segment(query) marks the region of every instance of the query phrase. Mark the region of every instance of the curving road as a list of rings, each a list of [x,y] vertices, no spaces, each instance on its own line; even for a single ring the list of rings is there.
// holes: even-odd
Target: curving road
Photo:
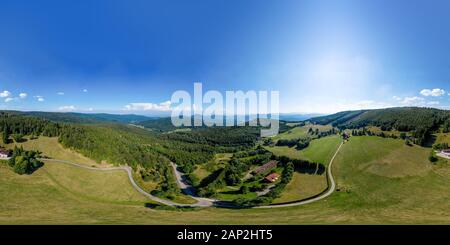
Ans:
[[[125,171],[133,188],[148,198],[156,202],[175,207],[209,207],[214,206],[231,207],[226,204],[221,204],[221,201],[213,199],[203,198],[196,196],[194,187],[188,184],[183,174],[175,163],[170,162],[175,174],[177,184],[179,187],[185,194],[190,196],[198,202],[194,204],[181,204],[151,195],[140,187],[135,181],[132,174],[132,168],[128,166],[124,166],[103,168],[99,168],[91,167],[64,160],[42,158],[41,161],[60,163],[69,165],[85,169],[97,171]],[[277,208],[297,206],[304,205],[321,200],[331,195],[334,191],[336,187],[335,181],[332,172],[332,164],[335,158],[343,144],[341,143],[330,161],[327,171],[327,179],[330,184],[328,190],[321,195],[307,200],[295,202],[287,204],[275,204],[271,205],[254,207],[255,208]]]
[[[335,190],[336,186],[334,178],[332,174],[332,164],[339,151],[343,144],[344,143],[341,143],[329,163],[327,171],[327,177],[330,184],[328,189],[326,192],[319,196],[307,200],[301,201],[285,204],[272,204],[272,205],[253,207],[256,208],[276,208],[287,207],[298,206],[307,204],[321,200],[331,195]]]
[[[152,195],[147,192],[140,187],[135,181],[132,175],[132,171],[131,167],[127,166],[114,167],[102,168],[98,168],[81,165],[73,162],[63,160],[51,159],[50,159],[43,158],[38,160],[50,162],[61,163],[81,168],[90,170],[101,171],[124,171],[127,173],[129,180],[133,187],[135,189],[142,194],[148,198],[156,202],[164,204],[169,206],[180,207],[201,207],[202,205],[198,203],[196,204],[181,204],[160,198]]]
[[[174,163],[172,162],[170,163],[174,171],[174,173],[176,180],[178,186],[184,193],[197,201],[197,206],[208,207],[213,206],[216,202],[220,201],[219,200],[204,198],[198,196],[197,197],[195,188],[191,185],[189,184],[187,180],[183,174],[179,169],[179,167]]]

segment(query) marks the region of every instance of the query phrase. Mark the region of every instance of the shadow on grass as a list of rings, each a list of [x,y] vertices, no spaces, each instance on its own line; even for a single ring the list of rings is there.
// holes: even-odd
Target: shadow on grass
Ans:
[[[152,203],[146,203],[145,202],[144,207],[151,209],[157,210],[172,211],[196,211],[200,209],[196,207],[175,206],[171,206],[158,204]]]

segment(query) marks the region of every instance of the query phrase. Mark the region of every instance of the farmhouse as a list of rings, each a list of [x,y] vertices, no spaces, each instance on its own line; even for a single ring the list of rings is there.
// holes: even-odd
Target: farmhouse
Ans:
[[[259,167],[255,170],[253,172],[254,175],[256,175],[266,172],[271,169],[277,167],[278,161],[272,160],[263,165]]]
[[[10,152],[2,148],[0,148],[0,159],[8,159],[8,158],[10,154],[8,153]]]
[[[278,180],[280,176],[278,173],[272,173],[265,177],[265,179],[267,182],[271,182],[272,183]]]

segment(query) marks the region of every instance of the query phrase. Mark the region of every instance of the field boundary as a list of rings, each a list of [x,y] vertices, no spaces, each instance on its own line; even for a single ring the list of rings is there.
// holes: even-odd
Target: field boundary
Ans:
[[[209,207],[213,206],[222,207],[228,207],[228,205],[220,205],[221,201],[196,197],[194,197],[192,193],[185,193],[199,201],[195,204],[181,204],[154,196],[142,189],[135,181],[132,175],[132,168],[128,166],[123,166],[103,168],[99,168],[82,165],[77,163],[64,160],[42,158],[41,161],[60,163],[94,171],[125,171],[133,188],[148,198],[154,201],[165,205],[182,208],[191,207]],[[327,175],[327,182],[328,188],[324,191],[314,196],[302,200],[286,203],[274,204],[263,206],[252,207],[255,208],[278,208],[299,206],[312,203],[323,199],[331,195],[336,190],[336,184],[332,172],[332,163],[343,145],[342,141],[329,163],[326,175]],[[181,179],[181,176],[177,176],[177,167],[174,163],[170,163],[174,169],[178,186],[181,187],[186,187]]]
[[[332,162],[333,164],[335,158],[340,150],[343,144],[343,142],[342,141],[329,163],[327,171],[327,178],[328,188],[323,192],[316,195],[299,201],[295,201],[287,203],[274,204],[263,206],[253,207],[256,208],[275,208],[288,207],[299,206],[309,204],[323,199],[329,196],[334,192],[336,188],[336,184],[334,178],[332,174]]]

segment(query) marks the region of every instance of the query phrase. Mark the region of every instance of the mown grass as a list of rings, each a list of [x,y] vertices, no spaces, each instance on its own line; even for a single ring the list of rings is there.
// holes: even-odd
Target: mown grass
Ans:
[[[25,138],[26,141],[18,143],[12,142],[6,145],[2,144],[2,146],[8,149],[13,149],[15,145],[19,147],[22,146],[26,150],[36,150],[42,152],[44,156],[51,158],[56,159],[74,162],[80,164],[91,166],[99,165],[95,161],[84,156],[72,150],[64,148],[63,146],[58,143],[58,138],[54,137],[49,137],[41,136],[37,139],[33,139]]]
[[[302,150],[298,150],[294,147],[281,146],[265,147],[274,154],[278,156],[286,156],[293,159],[300,159],[312,161],[321,163],[327,165],[336,151],[342,141],[339,136],[336,135],[313,140],[311,141],[309,146]]]
[[[327,188],[327,183],[326,178],[323,174],[322,176],[318,175],[300,174],[302,173],[295,172],[291,181],[285,188],[281,196],[273,201],[274,204],[283,203],[301,200],[314,196],[322,192]]]
[[[24,142],[18,142],[20,143],[12,142],[3,146],[9,149],[12,149],[16,146],[20,147],[21,146],[26,150],[36,150],[42,152],[44,157],[48,157],[54,159],[63,160],[76,163],[82,165],[99,167],[100,168],[113,166],[105,163],[99,164],[92,160],[73,150],[65,148],[59,143],[57,137],[49,137],[41,136],[36,139],[31,139],[28,137],[26,137]],[[135,173],[134,176],[135,181],[145,190],[148,192],[150,192],[157,187],[157,183],[153,182],[146,182],[141,179],[139,175]],[[183,194],[180,194],[173,197],[175,198],[172,200],[179,203],[192,204],[197,202],[192,198]],[[127,176],[124,172],[119,179],[128,180],[128,178],[122,178]],[[76,178],[76,174],[72,177]],[[117,183],[122,183],[118,181]]]
[[[273,138],[274,141],[281,139],[294,139],[301,138],[306,136],[308,132],[308,129],[305,127],[294,127],[294,128],[282,133],[275,136]]]
[[[29,176],[21,176],[14,173],[6,166],[0,167],[0,223],[7,224],[173,224],[415,224],[419,223],[432,224],[438,223],[450,224],[450,165],[445,163],[431,165],[422,152],[429,152],[429,149],[418,147],[404,147],[404,141],[364,136],[362,137],[353,137],[342,147],[333,164],[333,170],[339,190],[324,200],[303,206],[277,209],[251,209],[237,210],[210,208],[188,211],[162,210],[144,207],[140,200],[134,201],[125,197],[106,197],[99,201],[71,193],[53,182],[44,172],[48,166],[45,166]],[[381,171],[373,172],[370,167],[384,162],[403,165],[407,161],[393,159],[407,155],[415,156],[414,164],[424,167],[425,171],[416,168],[413,174],[399,172],[408,168],[386,168]],[[100,187],[104,185],[93,183]],[[391,173],[395,173],[395,178]]]
[[[311,141],[308,147],[300,151],[300,154],[304,156],[308,160],[321,163],[325,165],[328,165],[332,157],[335,153],[339,146],[342,140],[337,134],[332,136],[326,137],[314,140]]]

